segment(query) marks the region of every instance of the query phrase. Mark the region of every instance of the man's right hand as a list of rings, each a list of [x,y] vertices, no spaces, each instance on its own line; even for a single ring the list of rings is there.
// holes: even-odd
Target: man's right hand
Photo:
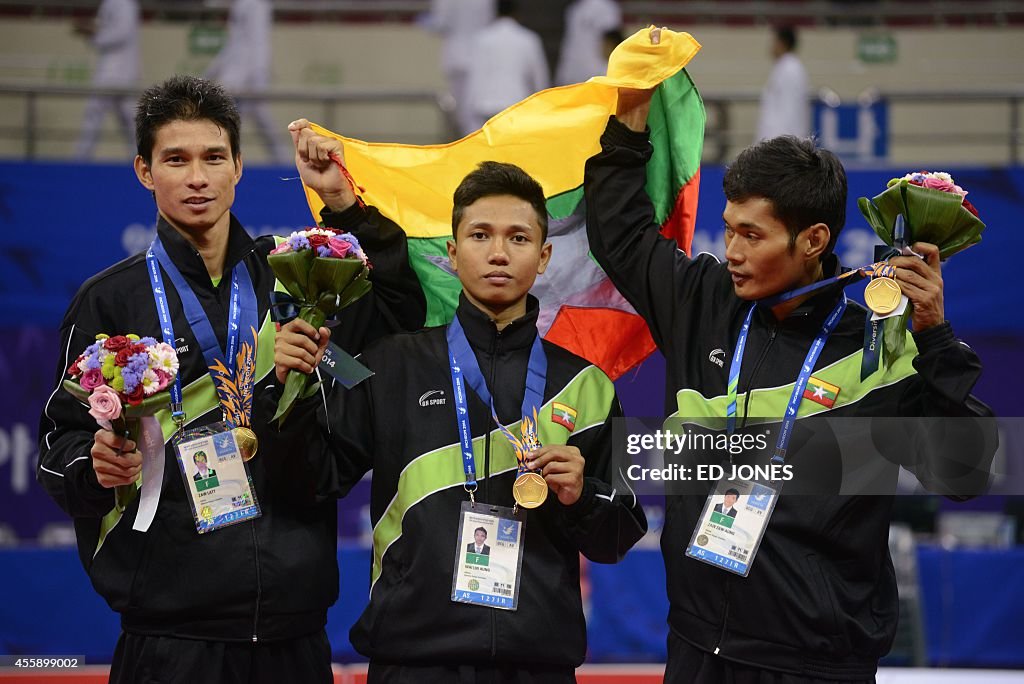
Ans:
[[[117,486],[133,484],[141,474],[142,464],[142,455],[137,451],[135,442],[108,430],[100,429],[95,434],[91,450],[92,464],[99,484],[105,488],[112,488]]]
[[[647,120],[653,95],[655,88],[643,90],[630,88],[619,88],[615,119],[634,131],[639,132],[646,130]],[[661,28],[652,26],[649,35],[652,46],[660,43]]]
[[[295,163],[301,179],[306,185],[315,191],[328,209],[339,212],[349,208],[356,202],[356,197],[349,181],[341,171],[337,163],[344,164],[344,151],[341,142],[335,139],[316,134],[312,129],[309,120],[299,119],[289,124],[288,129],[292,137],[295,148]]]
[[[317,331],[306,321],[296,318],[283,326],[276,334],[274,353],[275,370],[278,381],[283,384],[290,370],[296,370],[307,375],[312,373],[322,359],[330,337],[330,329],[322,327]]]

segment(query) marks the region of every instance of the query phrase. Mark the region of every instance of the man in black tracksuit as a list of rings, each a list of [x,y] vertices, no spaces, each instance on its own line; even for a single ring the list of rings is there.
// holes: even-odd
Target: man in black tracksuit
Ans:
[[[668,364],[666,412],[685,420],[726,417],[730,362],[744,321],[753,303],[839,274],[839,263],[831,253],[845,218],[846,178],[838,159],[805,140],[781,136],[746,149],[728,171],[724,183],[728,203],[724,214],[727,264],[705,254],[692,259],[659,234],[645,186],[645,165],[652,152],[645,125],[651,94],[620,89],[618,110],[601,138],[601,151],[588,161],[585,173],[588,236],[593,253],[619,290],[645,319]],[[667,683],[873,681],[878,661],[891,647],[897,621],[896,580],[886,544],[893,496],[788,496],[784,487],[748,575],[743,577],[685,556],[707,496],[668,496],[662,543],[670,602]],[[797,415],[902,416],[986,416],[991,411],[969,393],[982,369],[976,354],[957,340],[943,316],[937,247],[920,243],[911,246],[926,259],[909,256],[892,258],[898,284],[914,305],[912,337],[908,332],[905,352],[891,364],[860,380],[865,308],[850,302],[813,367],[813,378],[838,390],[830,409],[804,398]],[[741,429],[746,416],[781,420],[812,341],[842,297],[842,282],[807,295],[754,310],[738,377],[737,414]],[[980,493],[995,442],[991,432],[967,430],[978,439],[952,463],[943,453],[907,451],[900,460],[927,485],[950,495]],[[796,452],[786,456],[798,473],[819,454]],[[716,350],[724,350],[724,366],[708,356]]]
[[[464,179],[456,193],[449,256],[464,288],[455,316],[468,344],[462,356],[448,343],[453,330],[445,326],[389,337],[367,348],[360,360],[377,374],[351,391],[335,391],[326,409],[313,400],[297,407],[281,437],[303,430],[316,411],[327,425],[330,454],[318,462],[321,494],[340,497],[372,467],[371,517],[374,528],[370,602],[350,634],[355,648],[370,658],[370,682],[571,682],[586,653],[586,631],[580,592],[579,553],[596,562],[615,563],[646,531],[646,520],[633,492],[611,469],[611,419],[622,414],[612,384],[601,370],[546,340],[539,343],[548,364],[537,411],[540,448],[530,455],[529,470],[540,474],[550,491],[545,502],[526,516],[518,606],[515,612],[453,601],[453,561],[473,548],[475,524],[460,529],[460,505],[470,502],[457,417],[465,395],[476,475],[475,508],[512,507],[518,461],[477,390],[459,394],[451,365],[468,366],[474,358],[491,394],[497,419],[516,433],[535,366],[538,301],[526,293],[549,259],[544,196],[540,186],[516,166],[487,162]],[[325,343],[327,329],[318,332],[299,320],[282,329],[275,358],[280,383],[289,369],[309,370]],[[493,565],[502,536],[494,534],[488,561]]]
[[[275,279],[265,259],[275,243],[269,236],[253,240],[229,210],[241,171],[238,141],[239,118],[231,99],[216,84],[190,77],[176,77],[146,92],[139,106],[139,180],[154,193],[159,212],[157,234],[168,255],[195,294],[223,349],[225,343],[232,273],[243,264],[251,277],[259,311],[252,427],[263,444],[247,466],[262,517],[199,535],[170,439],[176,431],[167,410],[158,415],[166,444],[162,491],[151,527],[145,532],[133,530],[140,498],[120,511],[115,507],[114,486],[135,484],[140,472],[142,456],[119,436],[98,427],[82,405],[59,387],[70,363],[101,333],[162,337],[144,254],[133,256],[87,280],[74,298],[62,323],[57,385],[41,416],[38,479],[55,501],[74,519],[80,557],[97,591],[122,618],[122,633],[113,657],[112,682],[331,682],[330,649],[324,629],[326,612],[338,597],[336,504],[314,499],[312,474],[305,468],[301,444],[278,449],[263,438],[274,407],[261,402],[272,366],[275,327],[267,313]],[[425,300],[408,263],[404,233],[359,207],[336,166],[306,159],[297,163],[304,180],[323,194],[328,209],[321,215],[328,226],[347,229],[357,236],[374,263],[372,292],[342,312],[338,343],[354,352],[383,333],[423,326]],[[180,366],[188,428],[221,420],[221,412],[197,338],[184,315],[178,291],[166,288]]]

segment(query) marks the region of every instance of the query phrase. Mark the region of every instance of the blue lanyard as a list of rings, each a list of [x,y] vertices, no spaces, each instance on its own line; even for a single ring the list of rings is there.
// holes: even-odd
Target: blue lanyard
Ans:
[[[226,354],[220,346],[213,329],[197,297],[166,251],[158,237],[151,245],[146,255],[152,290],[160,319],[163,341],[174,347],[175,338],[160,267],[166,272],[180,298],[186,319],[201,348],[207,366],[211,371],[222,407],[229,406],[229,395],[212,369],[219,361],[228,371],[229,377],[236,378],[237,355],[242,330],[255,330],[258,322],[258,314],[256,297],[251,279],[243,262],[239,262],[232,270],[231,297],[229,309]],[[183,423],[181,376],[180,371],[171,392],[172,414],[180,416]],[[250,376],[249,387],[238,387],[239,397],[251,392],[252,374],[245,374]],[[246,425],[250,416],[243,415],[238,418]],[[235,427],[234,421],[228,418],[229,426]]]
[[[475,491],[477,485],[466,389],[466,382],[482,400],[494,410],[493,400],[476,358],[459,320],[457,314],[448,326],[446,334],[448,344],[450,368],[456,406],[456,413],[466,482],[465,486],[468,491]],[[532,345],[528,364],[525,390],[521,410],[521,416],[528,416],[543,404],[543,395],[546,383],[547,360],[539,332]]]
[[[825,321],[807,353],[789,400],[783,420],[772,461],[779,463],[784,462],[785,455],[796,419],[798,409],[811,374],[825,344],[840,320],[847,307],[847,299],[844,292],[842,297]],[[754,304],[750,308],[741,328],[730,367],[728,385],[727,425],[730,434],[734,431],[737,411],[737,397],[738,381],[747,339],[754,312],[758,304]]]

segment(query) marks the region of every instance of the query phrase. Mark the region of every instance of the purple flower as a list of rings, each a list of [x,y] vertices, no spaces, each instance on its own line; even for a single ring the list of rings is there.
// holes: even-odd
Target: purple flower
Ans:
[[[330,248],[326,246],[317,247],[317,256],[322,257],[330,257],[332,253]]]
[[[292,234],[286,241],[292,251],[296,251],[308,249],[310,248],[308,239],[304,236],[297,234]]]
[[[99,359],[99,354],[94,354],[86,357],[84,361],[86,370],[100,369],[102,364]]]
[[[155,346],[157,343],[156,339],[152,337],[144,337],[139,340],[139,342],[147,347]]]

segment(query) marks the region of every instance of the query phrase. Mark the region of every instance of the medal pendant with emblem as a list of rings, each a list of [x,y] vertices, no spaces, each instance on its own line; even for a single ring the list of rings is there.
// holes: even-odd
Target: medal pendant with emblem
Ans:
[[[251,428],[244,426],[238,426],[232,430],[237,445],[243,461],[249,461],[256,455],[258,448],[258,438]]]
[[[870,310],[880,316],[885,316],[895,311],[900,305],[902,294],[900,286],[894,279],[887,277],[876,277],[869,282],[864,291],[865,302]]]

